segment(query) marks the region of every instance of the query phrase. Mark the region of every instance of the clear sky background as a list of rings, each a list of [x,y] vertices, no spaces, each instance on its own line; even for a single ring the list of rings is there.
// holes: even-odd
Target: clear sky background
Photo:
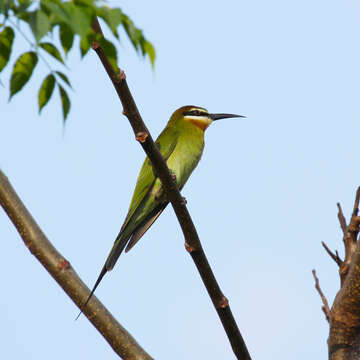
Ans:
[[[246,119],[221,120],[207,130],[203,158],[183,191],[207,255],[223,291],[227,297],[253,359],[327,359],[328,326],[321,310],[321,301],[315,290],[311,270],[316,268],[324,292],[331,304],[339,288],[338,268],[321,247],[321,240],[343,255],[342,235],[338,224],[336,202],[340,201],[347,217],[351,211],[356,189],[359,185],[360,87],[360,6],[358,1],[260,1],[183,1],[174,2],[156,1],[111,1],[129,15],[155,45],[157,53],[155,70],[138,57],[123,33],[119,58],[140,111],[153,136],[158,136],[174,109],[187,104],[199,105],[213,112],[229,112],[247,115]],[[39,117],[34,97],[47,70],[42,64],[23,92],[7,103],[9,70],[0,78],[7,87],[0,89],[0,165],[44,232],[89,286],[93,285],[125,217],[144,154],[134,137],[116,94],[95,54],[90,52],[81,62],[77,50],[69,59],[73,87],[71,112],[64,130],[57,93]],[[184,238],[170,205],[131,253],[121,257],[114,270],[106,276],[95,294],[155,359],[233,359],[231,348],[191,259],[184,249]],[[1,296],[0,357],[4,359],[115,359],[116,355],[85,317],[74,322],[78,309],[26,248],[4,212],[0,210]],[[19,37],[13,56],[28,48]]]

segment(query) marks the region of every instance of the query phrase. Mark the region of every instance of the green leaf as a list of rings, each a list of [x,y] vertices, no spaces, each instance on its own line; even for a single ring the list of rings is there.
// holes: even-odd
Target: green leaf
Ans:
[[[65,5],[65,3],[60,2],[62,1],[57,2],[51,1],[41,1],[41,6],[45,9],[51,14],[53,23],[59,22],[60,23],[62,22],[68,25],[73,31],[73,32],[77,32],[76,31],[73,27],[73,20],[71,15],[68,11]]]
[[[81,38],[85,36],[88,32],[92,22],[94,16],[94,12],[92,8],[88,6],[82,5],[81,4],[77,5],[72,2],[66,2],[62,4],[67,13],[71,14],[71,17],[69,25],[77,35],[78,33]]]
[[[143,38],[142,31],[135,27],[134,23],[132,21],[128,16],[124,15],[124,19],[123,24],[125,30],[129,38],[136,50],[140,50],[139,49],[140,40]]]
[[[152,66],[153,68],[154,66],[156,55],[155,50],[153,46],[144,36],[142,31],[136,27],[132,21],[127,15],[123,14],[123,19],[124,17],[123,24],[124,28],[129,38],[136,50],[142,54],[143,56],[148,55]]]
[[[10,83],[10,96],[9,100],[18,92],[19,92],[28,81],[29,80],[38,61],[38,55],[34,52],[30,51],[23,54],[17,59],[14,65],[11,76]]]
[[[32,5],[33,1],[29,0],[18,0],[19,6],[17,7],[17,11],[19,12],[23,12],[25,11]],[[1,3],[1,0],[0,1]]]
[[[63,73],[59,71],[55,71],[56,74],[71,88],[72,87],[70,82],[67,76]]]
[[[16,0],[18,1],[10,0],[0,0],[0,13],[4,12],[3,11],[3,7],[5,4],[5,11],[9,11],[11,8],[11,10],[16,17],[21,18],[25,14],[27,14],[27,18],[28,16],[29,18],[30,12],[27,12],[27,9],[34,3],[30,0]],[[11,5],[10,7],[8,6]]]
[[[122,9],[116,8],[113,9],[106,6],[102,7],[98,8],[97,15],[103,19],[109,27],[113,33],[115,37],[119,38],[118,37],[117,29],[120,24],[124,21],[124,15],[121,10]]]
[[[108,59],[116,72],[117,68],[118,70],[117,57],[117,51],[115,47],[112,42],[102,38],[100,42],[100,44],[106,55]]]
[[[13,0],[0,0],[0,13],[4,15],[5,15],[6,19],[8,16],[8,12],[10,9],[10,8],[14,6],[15,1]]]
[[[38,96],[39,114],[40,113],[43,107],[47,104],[51,97],[52,96],[56,80],[55,81],[55,77],[53,74],[49,74],[44,80],[41,86],[39,91]]]
[[[81,57],[84,57],[92,46],[95,40],[96,41],[100,43],[102,38],[101,34],[96,33],[91,29],[90,29],[86,36],[82,37],[80,41],[80,45]]]
[[[0,72],[4,69],[7,64],[10,57],[11,52],[14,38],[15,35],[13,29],[10,27],[5,27],[3,31],[0,34]]]
[[[154,68],[155,61],[156,57],[156,53],[154,48],[152,44],[148,41],[146,39],[143,45],[142,44],[143,50],[143,52],[147,54],[149,57],[152,67]]]
[[[77,5],[84,5],[91,8],[93,10],[95,10],[96,6],[95,5],[96,2],[98,2],[98,0],[73,0],[73,2]]]
[[[82,37],[80,41],[80,49],[82,59],[86,54],[87,54],[91,47],[92,43],[92,37],[89,35]]]
[[[65,124],[65,122],[67,117],[70,109],[71,103],[66,91],[65,90],[59,83],[58,85],[61,99],[63,115],[63,120]]]
[[[39,46],[40,47],[50,54],[52,56],[63,64],[64,64],[64,62],[58,49],[52,44],[47,42],[42,42],[44,43],[40,43]]]
[[[74,34],[69,27],[69,26],[64,23],[61,23],[60,26],[60,40],[65,53],[65,54],[69,54],[68,53],[72,47],[73,44]]]
[[[36,40],[36,42],[39,42],[42,37],[47,34],[47,33],[50,29],[50,23],[48,17],[45,12],[44,13],[41,9],[37,9],[37,10],[30,13],[29,24],[32,31]]]

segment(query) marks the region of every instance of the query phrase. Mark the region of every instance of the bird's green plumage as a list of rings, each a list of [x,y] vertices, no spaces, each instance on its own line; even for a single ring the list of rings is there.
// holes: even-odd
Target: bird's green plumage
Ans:
[[[207,110],[200,107],[192,106],[184,106],[175,111],[171,117],[166,127],[155,142],[161,153],[166,161],[169,168],[176,177],[176,181],[179,189],[181,190],[201,158],[204,146],[204,131],[210,125],[212,121],[224,118],[239,117],[239,115],[229,114],[209,114]],[[106,273],[112,269],[123,250],[127,246],[126,251],[132,248],[158,217],[167,205],[168,201],[163,190],[161,182],[154,172],[150,160],[146,158],[141,169],[136,185],[127,216],[96,282],[82,309],[86,306],[95,290]]]
[[[177,185],[181,189],[198,163],[202,154],[204,145],[204,131],[189,121],[184,120],[183,111],[178,111],[173,114],[166,127],[155,142],[161,153],[166,161],[169,168],[176,177]],[[135,231],[145,223],[150,220],[160,211],[166,206],[168,202],[165,197],[160,180],[156,176],[151,164],[150,160],[146,158],[141,169],[130,205],[129,210],[123,225],[106,262],[106,266],[107,270],[111,270],[120,254],[127,244],[130,238]],[[131,247],[135,244],[131,243]]]

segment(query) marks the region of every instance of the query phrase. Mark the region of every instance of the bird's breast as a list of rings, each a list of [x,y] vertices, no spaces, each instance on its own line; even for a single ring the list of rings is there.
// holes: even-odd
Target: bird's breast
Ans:
[[[169,158],[167,163],[169,167],[176,177],[177,183],[180,189],[182,188],[193,171],[197,165],[201,157],[203,150],[204,145],[203,136],[203,132],[196,128],[195,132],[198,132],[197,136],[194,136],[194,134],[189,134],[179,137],[179,140],[173,153]]]

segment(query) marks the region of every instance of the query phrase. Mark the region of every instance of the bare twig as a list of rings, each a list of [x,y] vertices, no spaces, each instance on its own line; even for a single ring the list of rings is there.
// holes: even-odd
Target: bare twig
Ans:
[[[335,250],[336,257],[340,260],[339,261],[343,262],[342,261],[337,250]]]
[[[355,217],[357,217],[359,209],[360,195],[360,187],[358,187],[356,194],[356,196],[354,204],[352,216]]]
[[[351,219],[347,225],[342,209],[339,203],[337,205],[339,210],[338,216],[343,235],[343,239],[345,250],[345,259],[339,264],[340,258],[337,251],[335,255],[323,244],[330,256],[337,262],[340,267],[339,271],[341,282],[341,287],[336,296],[330,312],[328,310],[327,302],[320,289],[315,273],[313,271],[317,289],[323,301],[325,314],[330,324],[330,332],[328,340],[329,356],[329,360],[351,360],[360,358],[360,335],[359,331],[360,325],[360,244],[358,238],[360,227],[360,217],[358,217],[360,197],[360,188],[358,188],[356,194]]]
[[[338,217],[343,234],[343,241],[345,249],[345,257],[343,261],[339,264],[340,268],[339,272],[341,281],[341,286],[343,285],[347,275],[349,271],[350,265],[354,254],[356,250],[357,238],[359,231],[360,218],[357,216],[358,212],[359,203],[360,197],[360,188],[358,188],[355,199],[353,209],[352,216],[348,225],[347,226],[346,220],[341,207],[340,203],[337,203],[338,211]]]
[[[325,315],[328,322],[330,321],[331,312],[329,307],[328,302],[321,289],[320,286],[318,277],[316,276],[316,272],[314,268],[312,271],[312,272],[315,282],[315,287],[319,294],[323,303],[322,309]]]
[[[330,256],[339,266],[339,268],[342,264],[342,261],[339,256],[337,250],[335,255],[328,247],[325,242],[322,241],[322,245]]]
[[[187,247],[196,266],[216,310],[220,318],[233,350],[238,359],[250,359],[250,356],[232,313],[226,297],[222,293],[202,248],[196,229],[181,195],[164,159],[156,146],[151,136],[140,115],[135,102],[129,90],[124,72],[120,70],[115,71],[109,62],[103,50],[96,42],[93,47],[102,63],[117,92],[123,107],[123,112],[127,117],[133,129],[136,138],[145,151],[162,183],[168,198],[172,205],[182,229]],[[96,18],[93,24],[93,29],[101,35],[102,33],[100,26]]]
[[[8,215],[18,231],[24,242],[32,254],[36,257],[72,300],[80,307],[84,302],[89,294],[89,290],[79,277],[70,264],[53,246],[46,237],[20,199],[4,174],[0,171],[0,204]],[[133,337],[125,330],[102,304],[96,297],[84,311],[92,323],[121,358],[131,360],[151,360],[152,358],[141,348]]]
[[[346,219],[343,214],[342,208],[340,203],[337,203],[338,211],[338,217],[342,231],[345,236],[347,228]]]
[[[356,246],[357,239],[359,232],[360,217],[358,215],[359,210],[360,192],[360,186],[357,190],[355,199],[354,204],[352,216],[348,228],[348,233],[347,235],[349,239],[349,246],[352,246],[352,250],[354,251],[354,246]]]

